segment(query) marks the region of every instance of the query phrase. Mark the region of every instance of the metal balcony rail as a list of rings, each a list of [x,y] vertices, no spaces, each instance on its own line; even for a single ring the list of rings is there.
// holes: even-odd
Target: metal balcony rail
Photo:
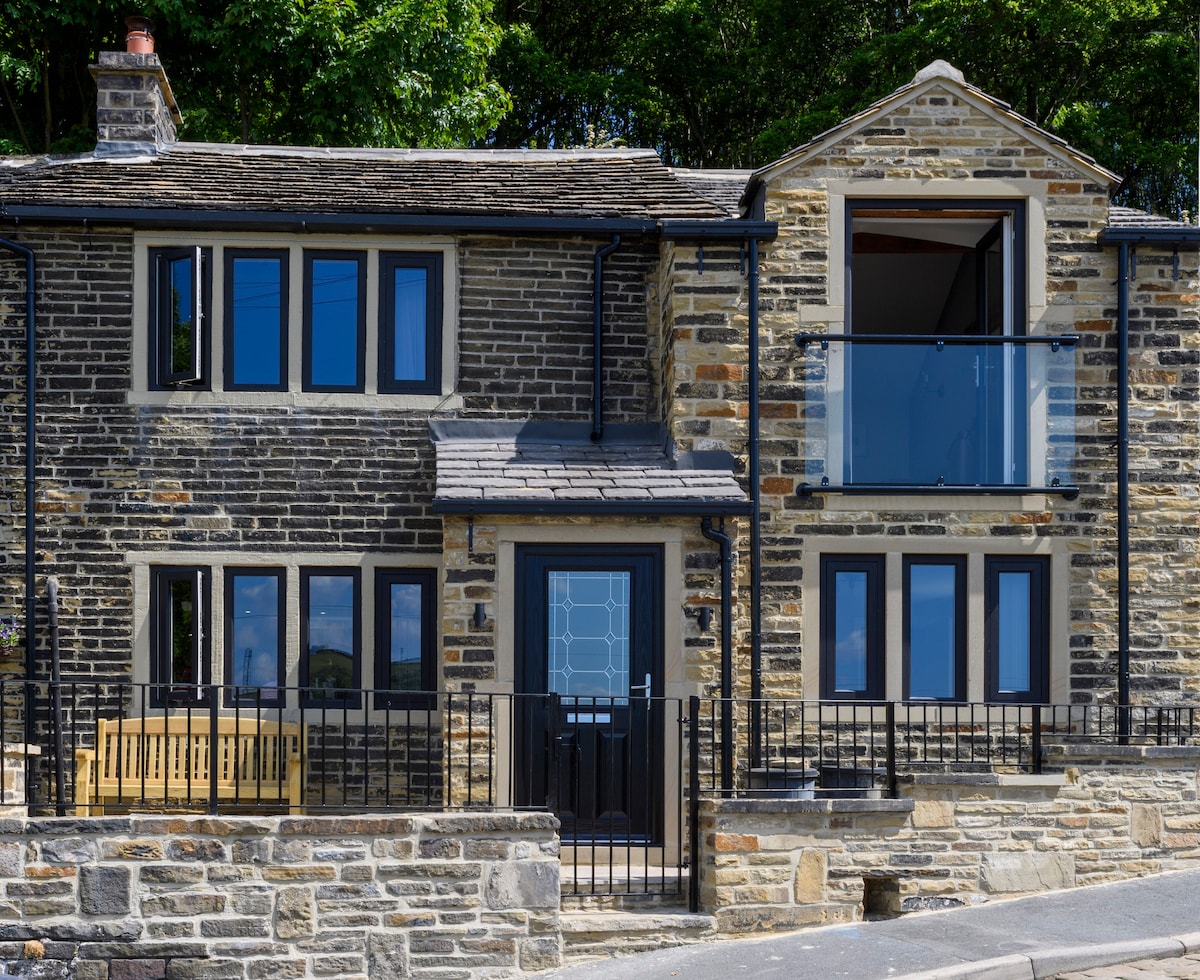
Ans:
[[[1074,497],[1073,470],[1076,397],[1074,348],[1079,336],[995,336],[919,334],[801,334],[796,341],[806,354],[801,370],[806,470],[797,492],[883,493],[888,492],[951,493],[1041,492]]]

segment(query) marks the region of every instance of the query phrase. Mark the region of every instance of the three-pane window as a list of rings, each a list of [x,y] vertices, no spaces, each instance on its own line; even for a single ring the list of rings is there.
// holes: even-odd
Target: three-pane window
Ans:
[[[307,392],[377,392],[393,394],[437,394],[441,389],[444,263],[442,253],[337,249],[202,247],[148,248],[149,390],[171,390],[286,391],[293,385]],[[215,256],[224,281],[219,307],[213,309],[211,268]],[[299,343],[298,381],[289,377],[289,349]],[[213,366],[211,329],[218,329],[223,354]],[[378,282],[378,302],[368,304],[368,282]],[[293,267],[302,283],[298,294],[290,294]],[[368,371],[368,350],[374,352]]]

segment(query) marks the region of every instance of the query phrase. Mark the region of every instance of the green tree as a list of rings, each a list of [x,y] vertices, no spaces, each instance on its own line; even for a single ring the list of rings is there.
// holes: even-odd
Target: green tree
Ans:
[[[506,93],[488,77],[487,66],[501,35],[490,17],[490,0],[163,0],[149,0],[142,9],[156,21],[156,42],[185,115],[181,139],[327,145],[460,145],[485,133],[510,106]],[[86,70],[99,48],[122,49],[121,16],[110,0],[64,0],[51,6],[28,0],[5,0],[0,28],[0,76],[7,114],[0,118],[0,134],[9,152],[79,149],[80,135],[94,129],[94,90]]]

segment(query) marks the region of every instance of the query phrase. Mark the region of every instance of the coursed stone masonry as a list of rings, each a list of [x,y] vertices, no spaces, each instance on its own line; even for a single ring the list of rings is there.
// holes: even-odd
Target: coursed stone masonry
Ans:
[[[141,816],[83,820],[0,819],[0,960],[11,973],[78,980],[153,980],[345,977],[479,978],[508,976],[556,967],[561,961],[557,819],[547,814],[428,814],[378,817],[257,817]]]

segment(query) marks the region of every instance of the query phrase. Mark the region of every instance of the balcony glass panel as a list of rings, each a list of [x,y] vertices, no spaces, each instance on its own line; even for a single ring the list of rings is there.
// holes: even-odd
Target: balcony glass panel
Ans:
[[[1070,342],[1055,344],[1023,337],[996,343],[971,342],[968,338],[863,340],[841,336],[807,342],[804,375],[805,482],[810,484],[904,486],[1022,487],[1072,484],[1075,406],[1074,347]]]

